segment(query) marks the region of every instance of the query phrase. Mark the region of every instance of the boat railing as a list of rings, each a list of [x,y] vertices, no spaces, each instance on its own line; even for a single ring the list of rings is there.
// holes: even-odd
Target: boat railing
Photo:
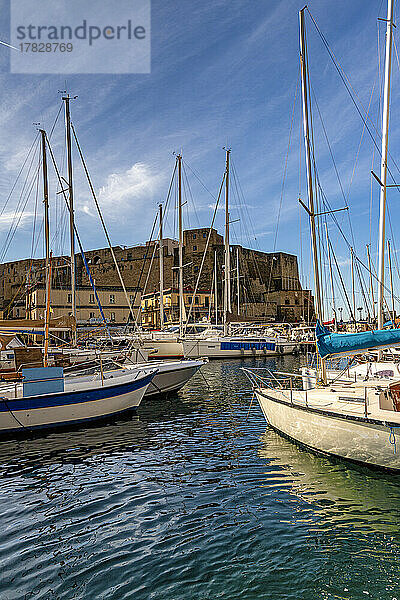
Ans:
[[[278,388],[284,390],[299,389],[299,385],[297,385],[297,381],[302,382],[302,376],[298,374],[282,372],[280,371],[270,371],[269,369],[261,368],[255,368],[251,369],[245,368],[241,368],[241,369],[249,380],[253,387],[267,387],[271,389]],[[263,371],[261,373],[257,371]]]

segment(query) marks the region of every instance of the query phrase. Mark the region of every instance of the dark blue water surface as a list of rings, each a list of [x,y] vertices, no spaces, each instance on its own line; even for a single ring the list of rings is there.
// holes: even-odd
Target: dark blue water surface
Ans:
[[[317,457],[268,430],[257,403],[251,404],[251,392],[240,367],[267,363],[235,360],[211,362],[201,370],[208,383],[198,374],[181,393],[169,399],[145,401],[135,416],[110,424],[68,432],[51,433],[44,438],[0,442],[0,599],[174,600],[355,599],[400,600],[400,478]],[[278,368],[293,369],[296,358],[279,359]]]

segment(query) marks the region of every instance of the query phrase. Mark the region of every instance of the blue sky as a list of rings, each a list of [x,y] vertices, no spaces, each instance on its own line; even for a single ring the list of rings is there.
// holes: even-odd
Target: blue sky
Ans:
[[[0,176],[1,210],[36,133],[34,121],[50,129],[61,103],[59,91],[66,88],[79,98],[72,103],[73,118],[114,244],[133,245],[147,240],[157,205],[165,199],[174,162],[173,152],[182,150],[195,207],[188,195],[185,226],[209,226],[214,200],[191,173],[192,168],[215,196],[224,170],[224,145],[231,145],[234,164],[244,196],[239,200],[232,191],[232,220],[242,219],[233,226],[232,241],[269,251],[275,249],[302,255],[303,283],[311,284],[308,228],[304,212],[299,219],[298,195],[306,199],[301,131],[300,92],[298,86],[284,192],[281,198],[283,176],[299,68],[298,11],[304,3],[294,0],[216,0],[205,2],[190,0],[152,0],[152,72],[147,75],[82,75],[66,76],[19,75],[7,73],[8,49],[0,49],[1,86],[0,119]],[[365,244],[371,241],[374,258],[376,250],[379,191],[374,184],[371,206],[371,165],[379,173],[377,154],[359,116],[311,22],[307,16],[311,82],[349,205],[357,255],[365,262]],[[384,23],[377,23],[377,17],[385,17],[386,3],[380,0],[327,2],[316,0],[308,5],[364,107],[368,106],[373,89],[370,116],[375,125],[379,114],[378,41],[383,61]],[[78,227],[85,249],[106,245],[76,156],[75,191]],[[314,113],[316,156],[321,184],[332,208],[345,205],[316,109]],[[7,261],[31,255],[34,200],[32,193],[11,244],[4,256]],[[395,160],[398,154],[399,65],[394,54],[390,150]],[[340,265],[349,284],[349,252],[332,220],[328,226]],[[0,245],[3,249],[18,199],[18,185],[0,219]],[[52,232],[62,229],[60,199],[55,197],[55,182],[52,178]],[[398,191],[389,191],[389,206],[394,235],[398,224]],[[52,137],[56,153],[62,165],[63,131],[61,119]],[[8,40],[8,3],[2,2],[1,39]],[[347,214],[338,213],[337,218],[348,238],[352,239]],[[67,235],[54,241],[54,251],[68,250]],[[223,212],[219,212],[216,226],[223,232]],[[173,216],[171,212],[166,233],[172,235]],[[357,305],[362,300],[357,285]],[[37,255],[43,251],[39,241]],[[279,228],[275,242],[278,214]],[[395,272],[396,291],[399,279]]]

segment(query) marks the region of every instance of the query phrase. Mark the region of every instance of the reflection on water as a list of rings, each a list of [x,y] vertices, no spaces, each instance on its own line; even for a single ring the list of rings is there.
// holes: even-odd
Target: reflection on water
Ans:
[[[57,599],[213,600],[217,598],[254,600],[363,598],[398,599],[400,479],[315,456],[267,429],[259,408],[254,403],[247,419],[252,392],[239,367],[255,365],[288,370],[298,366],[298,359],[287,357],[274,360],[210,362],[180,394],[168,399],[146,401],[135,414],[102,426],[49,434],[42,438],[0,442],[1,600],[26,598]]]
[[[314,516],[318,516],[318,526],[341,528],[347,529],[350,522],[352,528],[361,531],[377,531],[397,534],[400,522],[400,477],[382,473],[362,467],[350,465],[342,461],[321,457],[301,448],[269,429],[261,438],[259,456],[268,460],[269,467],[274,466],[279,471],[267,471],[264,485],[268,487],[273,486],[284,487],[304,503],[311,505]]]

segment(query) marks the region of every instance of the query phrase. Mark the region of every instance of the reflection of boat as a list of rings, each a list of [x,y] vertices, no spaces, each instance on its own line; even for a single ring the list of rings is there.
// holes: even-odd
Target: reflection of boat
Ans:
[[[318,515],[320,522],[347,529],[349,521],[353,522],[356,514],[357,529],[385,532],[397,532],[400,514],[400,479],[386,474],[349,467],[343,462],[336,462],[309,452],[271,430],[267,430],[260,439],[259,456],[267,461],[274,469],[266,471],[263,485],[270,487],[269,478],[275,486],[279,481],[280,490],[283,485],[304,502],[312,505],[314,514]]]
[[[27,476],[34,475],[48,465],[78,463],[98,455],[111,455],[116,452],[133,452],[139,447],[143,449],[150,449],[151,443],[146,423],[141,421],[136,413],[128,412],[115,418],[105,424],[87,425],[77,429],[49,431],[44,435],[37,436],[31,435],[29,439],[23,438],[16,440],[11,439],[0,441],[0,477],[14,476],[16,472]]]

